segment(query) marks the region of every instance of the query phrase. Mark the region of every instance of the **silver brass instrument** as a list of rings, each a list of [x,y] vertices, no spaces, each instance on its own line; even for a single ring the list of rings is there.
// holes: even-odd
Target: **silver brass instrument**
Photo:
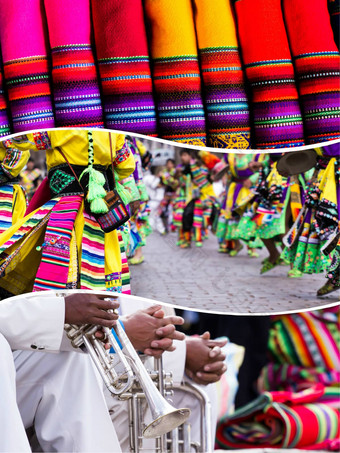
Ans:
[[[192,439],[190,422],[186,421],[168,433],[156,437],[154,446],[152,451],[159,453],[187,453],[193,451],[204,453],[212,453],[214,449],[214,433],[211,424],[211,404],[208,397],[201,387],[193,383],[186,382],[176,385],[171,380],[171,373],[164,373],[162,359],[155,359],[154,371],[149,371],[150,376],[155,382],[160,392],[164,398],[171,398],[174,391],[179,390],[189,394],[198,400],[200,409],[198,416],[200,417],[200,437],[198,441]],[[129,406],[130,444],[130,451],[134,453],[139,453],[143,451],[150,451],[150,448],[143,446],[143,427],[144,409],[143,404],[145,395],[142,390],[135,385],[131,388],[127,394],[122,395],[124,399],[128,399]]]
[[[99,328],[98,326],[89,325],[79,326],[66,324],[64,328],[74,347],[81,347],[85,346],[104,381],[105,385],[113,395],[122,396],[128,392],[136,381],[137,381],[149,406],[152,416],[152,422],[145,427],[142,434],[146,438],[152,438],[163,435],[184,423],[190,415],[190,410],[186,408],[176,409],[167,402],[165,398],[161,395],[143,364],[138,354],[135,350],[120,323],[118,321],[113,328],[118,339],[118,342],[109,328],[100,328],[104,333],[115,352],[113,355],[106,349],[102,341],[95,337],[95,333]],[[120,375],[117,369],[121,370]]]

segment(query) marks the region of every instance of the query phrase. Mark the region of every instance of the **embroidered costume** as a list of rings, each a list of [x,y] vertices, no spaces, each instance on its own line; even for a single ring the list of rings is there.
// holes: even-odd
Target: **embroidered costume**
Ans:
[[[54,131],[34,133],[1,142],[1,150],[45,150],[48,173],[48,186],[44,189],[45,202],[1,235],[0,240],[1,261],[0,266],[1,277],[0,286],[15,294],[32,291],[68,288],[95,289],[129,292],[129,282],[124,280],[128,270],[125,252],[121,252],[122,240],[119,231],[104,233],[93,215],[93,202],[89,199],[92,188],[91,177],[103,180],[104,195],[112,185],[111,157],[109,139],[112,143],[113,161],[116,178],[125,178],[134,171],[135,163],[132,154],[124,144],[124,135],[98,131],[72,130],[68,131],[54,130]],[[84,204],[84,191],[88,185],[87,204]]]

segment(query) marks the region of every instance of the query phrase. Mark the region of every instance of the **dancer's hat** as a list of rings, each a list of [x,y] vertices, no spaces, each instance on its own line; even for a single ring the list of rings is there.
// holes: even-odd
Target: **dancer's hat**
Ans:
[[[277,169],[279,173],[283,176],[290,176],[295,175],[306,172],[312,168],[316,165],[317,155],[316,151],[313,149],[307,149],[309,150],[304,150],[289,152],[285,153],[279,160],[277,164]]]

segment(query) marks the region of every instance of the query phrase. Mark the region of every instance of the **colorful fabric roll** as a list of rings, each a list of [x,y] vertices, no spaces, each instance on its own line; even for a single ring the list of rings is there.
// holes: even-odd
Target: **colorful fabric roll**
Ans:
[[[216,0],[212,2],[208,0],[194,0],[194,15],[199,53],[205,105],[207,118],[207,142],[208,146],[219,148],[250,148],[250,141],[249,107],[245,88],[245,82],[240,58],[235,24],[230,0]]]
[[[251,111],[254,133],[252,137],[252,147],[263,149],[300,146],[304,144],[303,126],[301,113],[298,100],[298,92],[295,84],[294,71],[281,9],[281,0],[237,0],[235,4],[239,38],[246,75],[250,85],[251,97]]]
[[[51,49],[53,89],[55,109],[56,125],[67,127],[104,127],[100,93],[91,45],[90,0],[66,0],[62,2],[55,0],[45,0],[45,5]]]
[[[96,51],[101,82],[105,125],[110,128],[139,133],[153,136],[157,135],[156,113],[154,101],[147,41],[141,0],[132,0],[128,2],[122,2],[118,0],[91,0],[93,24],[94,28]]]
[[[307,143],[317,143],[333,139],[340,138],[340,55],[334,40],[326,0],[312,0],[307,3],[302,0],[283,0],[284,17],[294,64],[305,128],[305,138]]]
[[[41,10],[41,0],[28,0],[24,2],[17,0],[10,1],[0,0],[0,20],[1,24],[0,35],[1,46],[4,68],[5,85],[8,96],[13,125],[13,132],[44,128],[54,128],[54,117],[51,96],[50,79],[49,75],[45,26]]]
[[[322,385],[316,385],[315,388],[309,388],[303,391],[294,393],[281,391],[266,392],[247,405],[235,411],[232,416],[223,418],[219,423],[217,429],[217,444],[225,449],[258,448],[272,447],[279,448],[300,448],[333,450],[338,439],[339,433],[339,410],[319,401],[325,390]]]
[[[0,137],[5,136],[11,133],[11,129],[10,124],[8,113],[8,108],[7,101],[5,93],[4,86],[3,69],[1,55],[1,50],[0,52]]]
[[[189,144],[202,145],[206,144],[205,117],[201,91],[201,83],[194,24],[191,0],[144,0],[144,6],[150,39],[150,49],[153,65],[153,78],[159,123],[159,135],[163,138]]]

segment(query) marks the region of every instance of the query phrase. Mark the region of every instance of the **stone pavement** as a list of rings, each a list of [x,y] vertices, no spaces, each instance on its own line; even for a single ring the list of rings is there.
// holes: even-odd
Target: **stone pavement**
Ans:
[[[260,250],[260,258],[248,258],[245,246],[238,256],[232,258],[228,256],[217,252],[217,239],[212,235],[205,241],[202,248],[197,248],[193,245],[190,249],[181,249],[176,246],[177,233],[171,233],[166,236],[162,236],[153,232],[147,239],[147,244],[144,250],[145,262],[140,265],[130,267],[131,271],[131,294],[197,310],[205,310],[229,313],[268,313],[306,309],[327,304],[336,304],[339,300],[339,291],[322,298],[316,298],[316,290],[325,283],[324,274],[312,275],[306,275],[297,279],[287,278],[288,266],[278,266],[264,275],[259,274],[262,259],[268,254],[265,250]]]

